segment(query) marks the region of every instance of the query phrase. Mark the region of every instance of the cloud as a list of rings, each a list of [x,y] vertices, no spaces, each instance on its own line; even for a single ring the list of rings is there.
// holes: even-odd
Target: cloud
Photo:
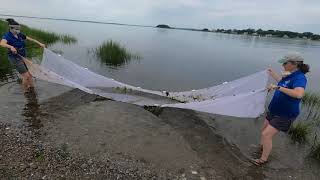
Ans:
[[[0,13],[61,18],[68,18],[103,21],[108,21],[137,24],[155,25],[159,23],[167,23],[174,26],[199,27],[205,26],[214,28],[220,26],[234,28],[258,27],[285,29],[283,28],[290,28],[289,30],[306,30],[320,32],[320,26],[318,22],[320,15],[320,0],[271,0],[267,1],[263,0],[134,0],[71,0],[53,0],[49,1],[37,0],[30,0],[26,1],[16,0],[11,0],[10,3],[3,3],[1,8]]]

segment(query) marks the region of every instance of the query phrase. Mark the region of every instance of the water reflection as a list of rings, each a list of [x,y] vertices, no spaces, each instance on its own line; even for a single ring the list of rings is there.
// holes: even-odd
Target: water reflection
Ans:
[[[41,116],[41,112],[40,105],[39,106],[37,95],[34,89],[33,90],[27,93],[25,93],[25,97],[27,101],[23,110],[23,111],[22,115],[25,117],[25,121],[29,124],[27,125],[33,129],[31,130],[37,130],[43,127],[40,116]]]

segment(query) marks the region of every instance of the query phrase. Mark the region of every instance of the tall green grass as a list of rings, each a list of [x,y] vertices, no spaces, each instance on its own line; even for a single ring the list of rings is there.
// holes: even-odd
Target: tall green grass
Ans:
[[[4,48],[0,47],[0,73],[3,74],[7,73],[11,68],[9,63],[6,57],[7,55],[7,50]],[[8,28],[6,24],[2,21],[0,21],[0,31],[1,35],[2,35],[6,32]]]
[[[305,116],[305,117],[296,122],[290,129],[289,132],[290,138],[296,142],[297,142],[301,143],[307,141],[308,137],[312,135],[313,134],[315,134],[314,143],[312,147],[310,152],[310,156],[316,158],[314,159],[320,160],[320,143],[317,139],[317,134],[320,128],[320,93],[310,92],[306,92],[302,100],[303,110],[306,115]]]
[[[21,32],[22,32],[26,35],[30,37],[34,38],[48,45],[50,45],[61,40],[60,35],[56,33],[33,28],[31,28],[25,25],[21,25]]]
[[[122,65],[133,59],[138,59],[142,58],[138,55],[134,54],[129,51],[123,46],[119,44],[119,43],[112,40],[108,40],[110,41],[103,42],[102,45],[101,45],[95,49],[95,53],[96,55],[101,61],[106,63],[107,65],[118,66]]]
[[[320,102],[320,94],[312,92],[306,92],[302,100],[303,110],[306,115],[305,116],[305,117],[299,120],[290,128],[289,133],[290,136],[293,141],[301,143],[305,142],[310,134],[312,134],[312,130],[320,124],[319,122],[320,116],[319,118]]]
[[[298,121],[291,127],[288,133],[293,141],[296,142],[302,143],[306,141],[308,137],[311,133],[312,132],[311,125],[310,123]]]
[[[61,41],[65,44],[72,44],[77,43],[77,39],[74,37],[70,35],[60,35],[60,37],[59,37]]]
[[[302,100],[303,105],[311,107],[318,108],[320,107],[320,94],[318,93],[310,92],[306,92]]]
[[[320,115],[320,111],[319,113],[320,107],[320,93],[308,92],[303,96],[302,103],[304,107],[304,109],[307,113],[307,115],[306,120],[312,119],[310,120],[319,119]]]

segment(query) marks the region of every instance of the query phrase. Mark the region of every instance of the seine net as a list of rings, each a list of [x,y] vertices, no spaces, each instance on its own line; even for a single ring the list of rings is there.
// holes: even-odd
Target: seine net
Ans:
[[[268,75],[266,71],[262,71],[230,82],[225,82],[219,85],[207,88],[196,90],[181,92],[173,92],[149,90],[122,83],[110,78],[108,78],[93,72],[86,68],[82,67],[45,48],[42,61],[40,65],[27,62],[27,65],[32,75],[39,79],[79,89],[91,94],[95,94],[118,101],[140,105],[182,108],[194,110],[208,113],[239,117],[255,118],[264,113],[267,93],[266,88],[268,81]]]

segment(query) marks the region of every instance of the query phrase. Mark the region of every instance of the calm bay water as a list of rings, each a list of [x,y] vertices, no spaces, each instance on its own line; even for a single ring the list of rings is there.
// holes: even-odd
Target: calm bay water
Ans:
[[[62,51],[64,56],[78,64],[100,74],[134,86],[139,86],[147,89],[179,91],[209,87],[226,81],[230,81],[265,69],[270,66],[279,71],[281,67],[277,60],[290,51],[300,52],[311,66],[312,73],[308,74],[309,82],[308,90],[316,91],[320,90],[320,63],[318,59],[320,47],[320,42],[299,40],[232,35],[214,33],[173,30],[139,27],[119,26],[100,24],[16,18],[20,23],[45,30],[74,35],[78,40],[77,44],[69,45],[55,44],[48,49]],[[265,169],[249,168],[248,175],[255,176],[259,179],[269,177],[269,179],[290,179],[294,177],[298,179],[317,179],[319,172],[319,164],[307,158],[309,147],[304,145],[298,146],[292,143],[285,134],[281,134],[274,142],[275,147],[273,152],[271,164]],[[39,95],[38,99],[42,104],[37,106],[35,113],[33,104],[23,98],[19,84],[14,83],[5,85],[0,88],[0,102],[4,110],[0,115],[0,120],[4,122],[14,122],[25,121],[32,125],[34,121],[47,121],[38,117],[38,112],[52,110],[43,105],[45,101],[68,91],[60,86],[42,82],[37,84]],[[214,122],[210,117],[207,123],[221,132],[222,136],[237,146],[243,154],[250,154],[250,145],[259,141],[259,132],[263,118],[243,120],[216,116]],[[105,41],[111,39],[120,43],[132,52],[140,55],[143,59],[131,61],[119,67],[108,66],[98,60],[90,51]],[[90,105],[86,105],[73,113],[68,111],[68,117],[64,119],[64,114],[53,113],[61,118],[55,118],[55,122],[66,122],[83,116],[78,114],[87,108],[90,108],[84,113],[96,113],[96,109],[92,110]],[[76,99],[82,99],[69,92],[62,97],[63,101],[59,104],[60,100],[53,99],[46,104],[57,104],[62,105],[70,103],[73,108],[77,104],[72,102]],[[180,116],[183,127],[191,114],[174,110],[163,116],[175,120]],[[9,71],[0,73],[0,83],[4,76],[14,81],[15,75]],[[204,144],[202,149],[221,148],[225,151],[224,147],[217,146],[217,142],[209,140],[211,146]],[[238,168],[236,163],[232,161],[226,163],[228,168]],[[120,122],[120,123],[128,133],[137,129],[126,126]],[[128,116],[122,119],[129,119],[135,122],[136,113],[127,113],[132,115],[132,119]],[[104,116],[93,114],[92,118],[95,119]],[[216,160],[220,158],[213,153],[209,153]],[[138,117],[143,120],[147,116]],[[152,131],[146,127],[145,131]],[[123,107],[119,112],[125,111]],[[119,116],[118,110],[115,117]],[[27,117],[26,112],[32,117]],[[188,133],[193,132],[189,128]]]
[[[309,79],[309,85],[308,89],[315,91],[320,88],[319,77],[320,79],[320,63],[318,59],[320,47],[320,42],[301,40],[232,35],[215,33],[160,29],[152,28],[120,26],[101,24],[31,19],[19,18],[18,22],[34,27],[60,33],[67,33],[73,35],[78,39],[78,43],[73,45],[66,45],[56,44],[48,49],[62,51],[65,57],[102,75],[113,78],[119,81],[144,88],[160,90],[162,89],[175,90],[187,90],[207,87],[238,78],[264,69],[271,66],[280,72],[281,66],[276,61],[287,53],[294,51],[300,52],[311,66],[312,72],[308,75]],[[99,46],[102,42],[110,39],[119,42],[133,53],[139,54],[142,58],[141,60],[133,60],[127,64],[117,68],[108,66],[102,63],[89,52],[92,48]]]

